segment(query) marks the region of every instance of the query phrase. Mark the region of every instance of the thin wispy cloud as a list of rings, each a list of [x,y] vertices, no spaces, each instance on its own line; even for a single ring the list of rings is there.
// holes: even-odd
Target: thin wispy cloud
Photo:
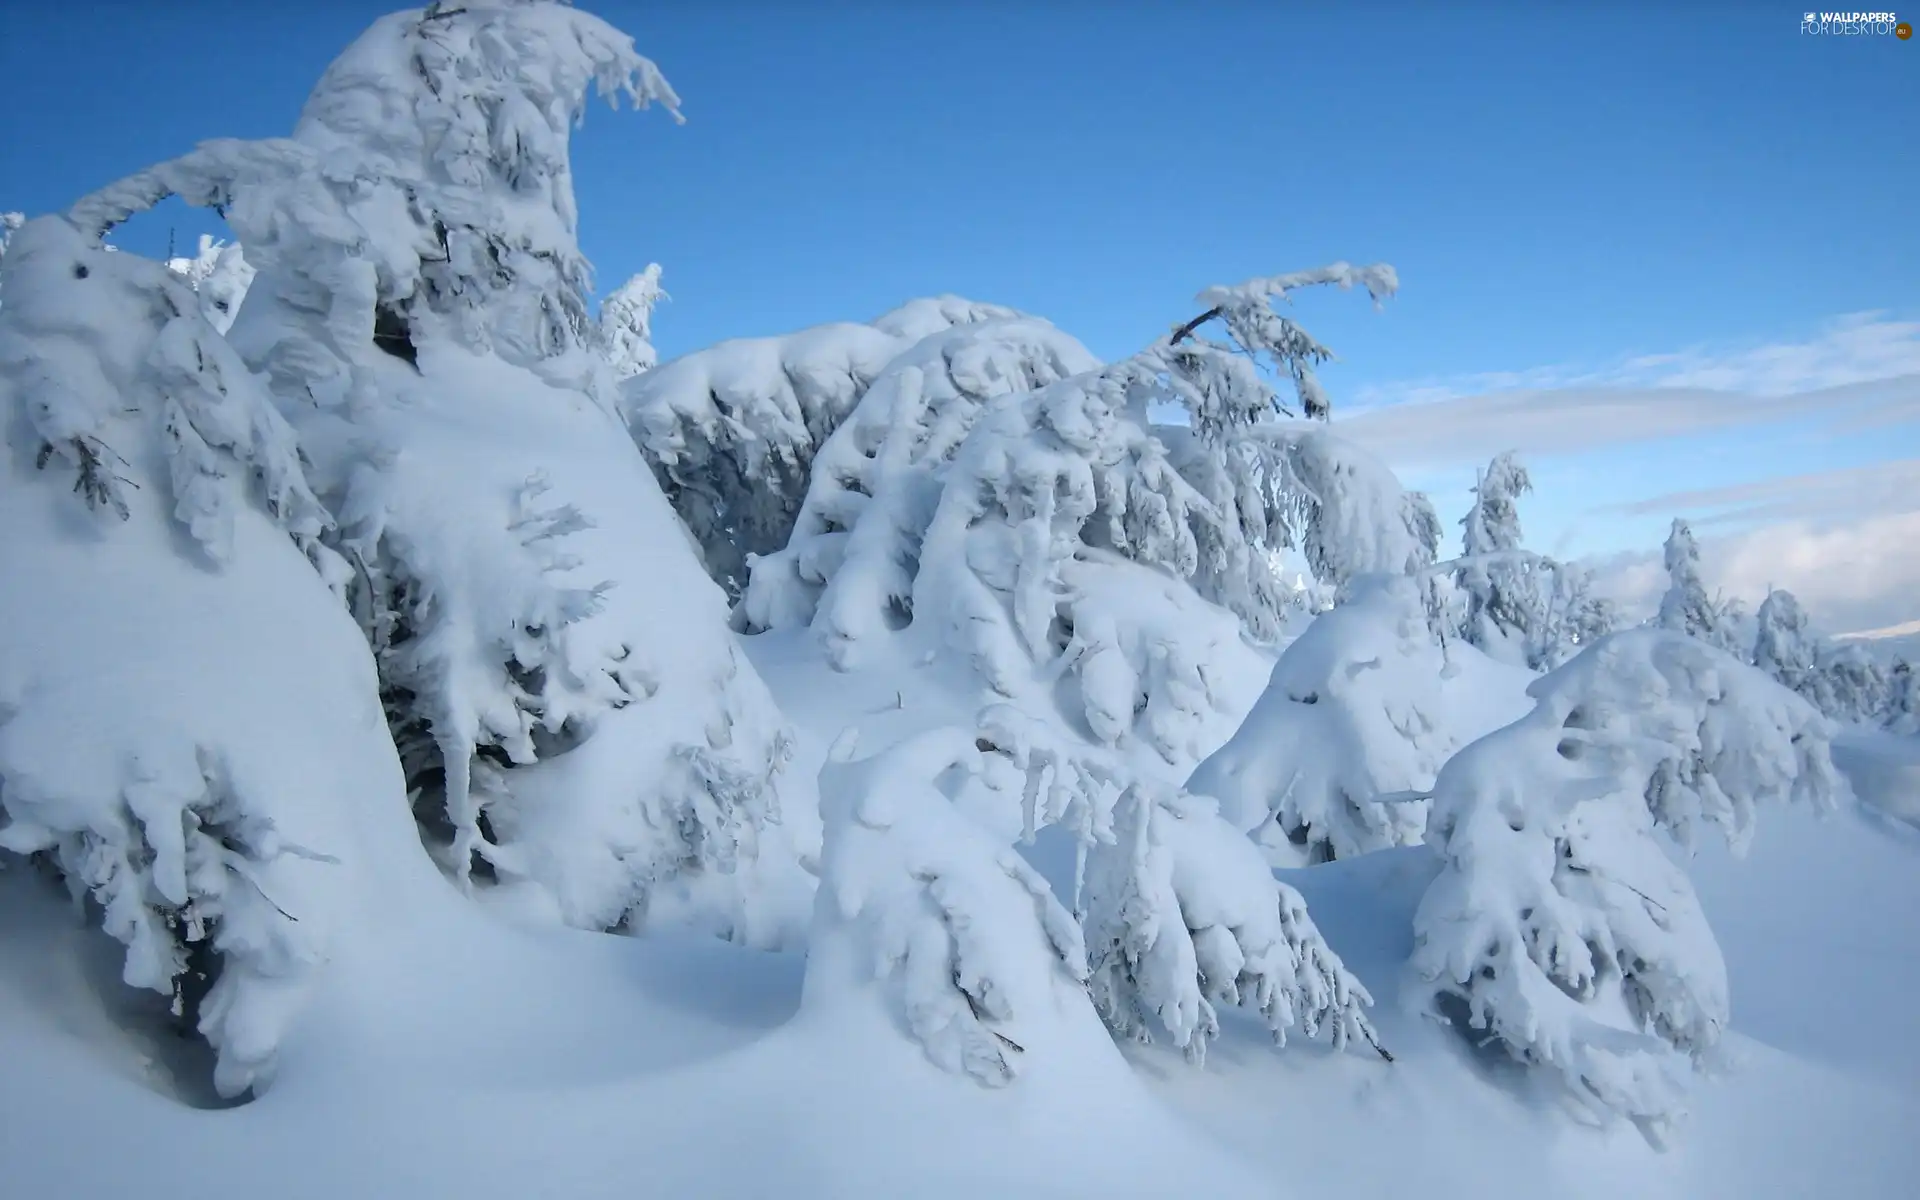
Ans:
[[[1695,525],[1788,519],[1837,520],[1878,513],[1896,513],[1920,510],[1920,459],[1899,459],[1828,471],[1785,476],[1722,487],[1673,491],[1630,503],[1605,506],[1595,511],[1637,515],[1674,513],[1687,515]],[[1920,556],[1920,542],[1911,552]]]
[[[1863,312],[1838,316],[1824,323],[1815,335],[1801,340],[1716,347],[1698,346],[1684,350],[1628,356],[1603,365],[1555,365],[1370,385],[1360,389],[1346,407],[1351,412],[1408,404],[1440,402],[1498,392],[1612,388],[1694,389],[1777,397],[1920,373],[1920,320],[1899,320],[1884,312]]]
[[[1836,435],[1920,419],[1920,321],[1896,320],[1878,312],[1836,318],[1810,339],[1721,350],[1697,349],[1627,358],[1601,368],[1544,367],[1369,387],[1339,411],[1342,432],[1402,466],[1417,467],[1479,461],[1507,448],[1531,455],[1553,455],[1795,420],[1813,420]]]

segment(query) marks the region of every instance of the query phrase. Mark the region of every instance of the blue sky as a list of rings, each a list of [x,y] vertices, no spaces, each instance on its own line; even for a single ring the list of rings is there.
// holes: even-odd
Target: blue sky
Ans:
[[[674,1],[583,4],[631,33],[685,97],[687,125],[657,115],[591,111],[575,153],[584,245],[608,285],[657,259],[672,297],[655,322],[662,353],[879,312],[910,296],[948,290],[1045,314],[1107,357],[1127,352],[1187,315],[1199,287],[1339,259],[1394,262],[1405,288],[1383,313],[1337,293],[1300,301],[1303,319],[1344,358],[1327,373],[1336,398],[1400,408],[1417,383],[1430,401],[1517,371],[1548,389],[1585,377],[1636,388],[1670,382],[1671,369],[1622,366],[1637,356],[1687,353],[1693,368],[1744,362],[1741,389],[1766,392],[1769,347],[1831,347],[1834,318],[1879,311],[1883,338],[1919,344],[1920,225],[1920,43],[1802,36],[1799,10],[1780,5],[1346,5],[997,2],[966,4]],[[207,137],[284,134],[325,63],[387,4],[9,0],[0,52],[0,206],[40,212]],[[1638,499],[1920,457],[1912,418],[1841,433],[1816,404],[1764,424],[1721,421],[1709,432],[1622,443],[1604,420],[1586,445],[1535,457],[1541,495],[1524,513],[1542,539],[1574,552],[1614,552],[1657,541],[1667,514],[1611,511]],[[1471,475],[1464,445],[1453,462],[1400,463],[1450,511]],[[123,244],[158,253],[173,223],[185,245],[208,218],[169,210],[128,229]],[[1890,374],[1920,370],[1898,345],[1880,364]]]

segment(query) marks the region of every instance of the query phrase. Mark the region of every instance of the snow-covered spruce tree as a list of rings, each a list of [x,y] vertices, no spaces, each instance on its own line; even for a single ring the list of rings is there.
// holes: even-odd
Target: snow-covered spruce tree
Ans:
[[[1747,648],[1738,644],[1737,613],[1732,606],[1720,603],[1707,595],[1700,573],[1700,559],[1698,546],[1686,521],[1675,518],[1663,551],[1670,582],[1653,623],[1659,627],[1688,635],[1736,656],[1743,656]]]
[[[849,991],[869,992],[877,981],[884,1009],[939,1067],[991,1087],[1012,1083],[1032,1055],[1047,1055],[1068,1023],[1095,1020],[1085,993],[1086,959],[1079,926],[1031,865],[957,810],[940,785],[954,771],[978,773],[982,756],[971,733],[941,728],[857,762],[851,732],[835,745],[819,780],[823,841],[802,1008],[828,1008],[847,1004]]]
[[[1758,608],[1756,638],[1752,653],[1753,664],[1784,686],[1825,710],[1820,697],[1819,663],[1821,638],[1811,630],[1802,606],[1791,592],[1774,588]]]
[[[989,690],[1006,698],[1066,676],[1070,706],[1096,739],[1111,744],[1137,736],[1170,762],[1191,762],[1196,724],[1219,704],[1208,663],[1239,620],[1258,638],[1276,634],[1295,595],[1274,570],[1273,551],[1299,545],[1317,573],[1346,579],[1371,570],[1403,572],[1431,562],[1432,509],[1404,493],[1386,468],[1315,423],[1277,424],[1278,400],[1244,354],[1193,338],[1186,329],[1131,359],[989,398],[950,386],[941,359],[902,362],[889,387],[874,386],[828,443],[787,548],[757,559],[739,611],[749,629],[811,627],[843,665],[882,647],[893,633],[944,644],[968,658]],[[1058,333],[1042,323],[1001,321],[958,332],[979,354],[1028,364]],[[1384,296],[1391,272],[1340,267],[1246,286],[1249,294],[1281,294],[1299,282],[1364,283]],[[1191,426],[1154,426],[1147,417],[1155,402],[1184,405]],[[1303,397],[1321,395],[1304,365]],[[1282,351],[1312,356],[1273,334]],[[1060,355],[1039,359],[1055,372]]]
[[[1890,724],[1896,699],[1893,677],[1858,643],[1836,644],[1813,631],[1799,602],[1789,591],[1773,589],[1759,608],[1752,659],[1755,665],[1836,721],[1875,724]]]
[[[1591,572],[1578,564],[1543,559],[1552,581],[1547,607],[1548,620],[1544,628],[1545,636],[1531,648],[1528,665],[1535,669],[1551,669],[1557,667],[1585,648],[1621,626],[1622,620],[1617,606],[1612,600],[1593,591]]]
[[[193,258],[179,257],[169,260],[167,265],[185,278],[199,296],[204,314],[217,330],[224,334],[230,329],[255,273],[238,244],[223,243],[204,233],[199,240],[197,252]]]
[[[1700,826],[1712,826],[1740,853],[1750,839],[1757,806],[1790,800],[1830,807],[1841,786],[1828,753],[1832,725],[1804,700],[1722,651],[1666,629],[1641,627],[1605,638],[1529,688],[1536,705],[1530,714],[1466,747],[1444,765],[1434,786],[1427,840],[1440,854],[1443,867],[1416,910],[1413,968],[1436,1015],[1560,1076],[1570,1097],[1600,1118],[1624,1115],[1658,1144],[1681,1114],[1694,1067],[1708,1062],[1729,1018],[1727,980],[1720,953],[1685,874],[1666,848],[1669,838],[1690,847]]]
[[[1454,577],[1465,603],[1461,635],[1464,641],[1506,661],[1525,661],[1529,645],[1542,641],[1540,628],[1546,621],[1540,586],[1533,577],[1536,564],[1516,554],[1523,540],[1516,501],[1533,489],[1528,472],[1512,453],[1501,453],[1479,475],[1472,504],[1462,522],[1463,557]]]
[[[1284,863],[1304,865],[1420,842],[1427,806],[1405,794],[1425,792],[1455,744],[1443,719],[1440,689],[1444,660],[1427,627],[1418,582],[1408,577],[1371,576],[1357,584],[1349,600],[1315,619],[1278,659],[1264,693],[1232,739],[1206,759],[1186,782],[1187,790],[1220,800],[1223,815]]]
[[[787,736],[770,699],[725,628],[725,609],[617,416],[611,377],[588,307],[589,266],[579,250],[567,139],[590,91],[674,108],[676,95],[628,38],[596,18],[549,0],[480,0],[385,16],[329,66],[288,140],[210,143],[80,202],[75,218],[98,231],[172,193],[221,210],[259,272],[230,336],[299,429],[358,575],[354,604],[379,655],[391,723],[408,763],[424,831],[447,850],[450,869],[530,879],[549,890],[567,921],[591,928],[640,926],[658,897],[682,891],[725,932],[756,938],[740,865],[777,812],[772,778],[787,756]]]
[[[660,283],[662,269],[659,264],[649,264],[647,268],[610,293],[602,303],[598,323],[603,346],[616,382],[622,382],[653,368],[657,363],[657,355],[651,341],[651,318],[654,307],[662,300],[669,298]]]
[[[1121,794],[1112,816],[1113,841],[1095,843],[1085,864],[1084,923],[1094,1003],[1115,1034],[1145,1043],[1165,1035],[1195,1063],[1203,1060],[1207,1044],[1219,1031],[1216,1005],[1243,1007],[1259,1014],[1281,1045],[1295,1029],[1309,1038],[1327,1033],[1337,1048],[1358,1037],[1391,1062],[1364,1011],[1373,999],[1320,936],[1299,893],[1278,880],[1254,844],[1219,815],[1212,800],[1184,794],[1155,795],[1138,784]]]
[[[976,747],[988,753],[987,766],[1012,766],[1009,779],[983,772],[988,787],[1019,793],[1027,844],[1050,825],[1071,835],[1075,858],[1070,893],[1088,944],[1092,997],[1113,1034],[1144,1042],[1167,1036],[1197,1063],[1218,1029],[1216,1005],[1242,1006],[1259,1014],[1282,1045],[1291,1030],[1313,1037],[1326,1032],[1338,1046],[1357,1035],[1389,1060],[1364,1012],[1372,1000],[1318,933],[1299,894],[1277,880],[1255,845],[1220,816],[1217,802],[1156,782],[1115,754],[1060,735],[1057,725],[1010,704],[994,704],[979,714]]]
[[[1584,568],[1524,549],[1516,501],[1533,489],[1527,470],[1512,453],[1499,454],[1479,476],[1473,503],[1462,521],[1463,554],[1450,571],[1451,595],[1435,579],[1429,601],[1430,614],[1443,637],[1457,636],[1496,659],[1535,670],[1552,669],[1620,624],[1615,605],[1591,591],[1591,576]]]
[[[811,477],[785,549],[751,559],[752,581],[740,605],[746,627],[759,630],[811,624],[837,666],[850,668],[856,647],[869,643],[873,625],[899,630],[911,621],[913,583],[923,535],[939,497],[938,480],[928,466],[949,462],[993,399],[1029,391],[1096,368],[1097,360],[1074,339],[1037,318],[1012,317],[964,323],[929,335],[896,356],[866,388],[857,407],[839,423],[814,457]]]
[[[365,814],[403,798],[392,748],[378,728],[372,665],[329,584],[344,585],[345,565],[319,542],[328,518],[307,483],[294,435],[256,378],[204,317],[189,285],[159,263],[106,249],[62,217],[40,217],[19,229],[0,273],[0,408],[10,432],[0,475],[0,535],[14,587],[0,588],[0,850],[43,856],[126,949],[124,981],[171,997],[175,1015],[217,1051],[216,1088],[233,1097],[266,1080],[276,1051],[365,882],[354,849],[379,832]]]
[[[914,301],[869,323],[827,324],[780,337],[730,340],[665,363],[626,384],[621,404],[634,437],[652,465],[663,490],[699,543],[710,574],[735,598],[747,586],[747,556],[774,552],[787,545],[812,478],[813,457],[889,364],[919,341],[958,326],[1020,318],[1015,310],[944,296]]]

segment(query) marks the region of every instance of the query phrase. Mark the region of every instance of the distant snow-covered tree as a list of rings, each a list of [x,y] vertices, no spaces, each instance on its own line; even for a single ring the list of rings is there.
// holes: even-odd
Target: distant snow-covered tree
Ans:
[[[1836,721],[1879,724],[1888,706],[1891,693],[1887,672],[1858,641],[1824,642],[1819,649],[1816,705]]]
[[[1775,589],[1770,591],[1758,610],[1756,638],[1752,653],[1753,665],[1783,685],[1820,707],[1819,655],[1821,638],[1810,630],[1808,620],[1798,600],[1791,592]]]
[[[1620,624],[1613,602],[1593,594],[1590,574],[1583,567],[1525,550],[1516,501],[1533,489],[1527,470],[1510,452],[1498,455],[1479,476],[1472,505],[1463,520],[1463,554],[1451,571],[1451,591],[1435,579],[1429,598],[1429,610],[1443,636],[1457,636],[1497,659],[1537,670],[1551,670]]]
[[[678,99],[656,68],[607,23],[552,0],[434,6],[382,18],[332,64],[309,98],[291,139],[212,142],[80,201],[73,218],[96,233],[172,194],[221,210],[259,272],[229,336],[296,424],[356,569],[355,607],[379,656],[391,722],[409,763],[422,827],[460,878],[489,874],[529,879],[551,891],[568,921],[594,928],[642,926],[657,892],[736,872],[778,810],[773,785],[789,741],[769,696],[725,629],[724,599],[708,582],[617,417],[612,377],[587,306],[590,269],[578,246],[568,140],[590,92],[675,109]],[[720,898],[734,934],[753,923],[740,893]]]
[[[601,305],[598,323],[603,344],[616,382],[622,382],[653,368],[657,363],[657,355],[651,340],[651,318],[654,307],[668,296],[660,284],[662,269],[659,264],[651,264],[608,295]]]
[[[1011,846],[1002,845],[957,809],[939,785],[953,771],[979,772],[982,754],[965,729],[939,729],[921,735],[870,758],[855,761],[851,734],[835,746],[820,779],[823,844],[803,1007],[828,1007],[841,1002],[847,990],[880,986],[890,1013],[936,1065],[994,1088],[1014,1081],[1030,1055],[1046,1056],[1079,1011],[1091,1023],[1085,988],[1087,969],[1081,929],[1047,884]]]
[[[1021,319],[1014,310],[948,296],[913,301],[866,324],[830,324],[779,337],[733,340],[669,361],[627,383],[621,409],[668,497],[699,543],[710,574],[735,597],[747,584],[747,556],[774,552],[787,545],[812,478],[814,456],[888,366],[922,339],[983,322]],[[969,360],[954,365],[953,390],[985,389],[984,395],[1016,385],[1029,374],[1024,368],[1004,383]]]
[[[1664,547],[1664,562],[1670,581],[1654,620],[1658,627],[1682,633],[1737,656],[1745,655],[1746,647],[1737,644],[1738,612],[1732,606],[1720,603],[1708,595],[1701,577],[1698,545],[1687,522],[1676,518]]]
[[[1887,724],[1897,700],[1892,676],[1858,642],[1836,643],[1814,632],[1798,600],[1789,591],[1772,590],[1758,610],[1752,660],[1757,667],[1813,704],[1831,719],[1848,723]]]
[[[1219,799],[1225,817],[1291,865],[1304,865],[1419,842],[1425,823],[1426,805],[1406,794],[1424,792],[1455,745],[1443,716],[1440,689],[1444,661],[1426,626],[1417,583],[1405,577],[1368,576],[1349,600],[1315,619],[1278,659],[1266,690],[1231,740],[1205,760],[1187,781],[1187,790]]]
[[[1904,659],[1898,659],[1888,671],[1888,701],[1882,716],[1882,722],[1891,732],[1920,735],[1920,671],[1916,671],[1913,664]]]
[[[1513,647],[1523,659],[1529,644],[1539,642],[1546,617],[1538,584],[1532,577],[1536,564],[1516,556],[1523,539],[1517,508],[1518,499],[1533,490],[1527,470],[1511,452],[1498,455],[1479,476],[1473,503],[1462,520],[1463,558],[1454,578],[1465,602],[1462,635],[1467,642],[1500,656]]]
[[[216,1088],[232,1097],[265,1080],[281,1038],[327,959],[336,924],[352,905],[351,806],[399,783],[390,745],[363,735],[374,682],[328,583],[343,585],[345,566],[320,542],[329,520],[308,484],[293,433],[255,377],[203,316],[189,285],[156,262],[106,249],[57,215],[23,224],[0,271],[0,411],[15,434],[0,480],[10,585],[0,608],[0,850],[45,856],[126,949],[125,982],[171,996],[175,1015],[217,1051]],[[87,509],[98,528],[76,538],[74,522]]]
[[[1441,1018],[1484,1034],[1518,1060],[1559,1073],[1570,1095],[1600,1116],[1626,1116],[1658,1143],[1681,1113],[1693,1068],[1709,1061],[1729,1018],[1725,964],[1687,878],[1663,844],[1669,836],[1690,847],[1699,826],[1711,826],[1743,852],[1759,805],[1792,800],[1830,808],[1841,788],[1827,749],[1833,726],[1804,700],[1725,653],[1664,628],[1642,628],[1608,636],[1532,686],[1533,712],[1467,747],[1444,764],[1434,785],[1427,840],[1440,853],[1443,867],[1416,911],[1414,965]]]
[[[1537,669],[1557,667],[1585,648],[1621,626],[1622,620],[1618,607],[1612,600],[1593,591],[1591,572],[1578,564],[1546,560],[1552,579],[1552,589],[1548,603],[1549,619],[1545,628],[1545,638],[1531,649],[1528,665]]]

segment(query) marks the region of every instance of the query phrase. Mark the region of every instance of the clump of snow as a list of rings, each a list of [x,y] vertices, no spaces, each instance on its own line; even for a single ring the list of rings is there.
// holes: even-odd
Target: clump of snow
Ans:
[[[126,946],[124,982],[172,996],[174,1014],[218,1052],[215,1085],[234,1097],[268,1080],[277,1047],[314,986],[364,882],[355,854],[361,797],[402,798],[391,746],[380,723],[371,663],[321,571],[340,582],[339,561],[317,541],[328,520],[307,485],[292,435],[258,382],[205,319],[188,284],[156,262],[106,251],[61,217],[42,217],[21,227],[1,271],[9,302],[0,313],[0,407],[13,431],[0,485],[10,577],[0,619],[0,850],[48,856],[76,895],[96,903],[105,929]]]
[[[1559,1073],[1572,1097],[1598,1115],[1625,1115],[1658,1141],[1683,1113],[1693,1069],[1711,1061],[1729,1013],[1725,965],[1686,875],[1666,850],[1666,835],[1690,846],[1698,825],[1713,826],[1738,851],[1752,835],[1755,806],[1790,800],[1831,808],[1840,787],[1827,746],[1833,727],[1810,706],[1763,675],[1696,640],[1654,627],[1611,635],[1531,686],[1535,710],[1449,759],[1435,782],[1428,834],[1444,863],[1416,912],[1413,966],[1437,1014],[1486,1034],[1515,1058]]]
[[[1443,656],[1428,629],[1417,583],[1408,577],[1369,576],[1356,585],[1348,601],[1314,619],[1276,662],[1266,691],[1230,741],[1203,762],[1186,783],[1188,790],[1217,798],[1233,825],[1256,835],[1272,854],[1301,863],[1348,857],[1419,841],[1427,818],[1423,794],[1457,742],[1442,696]]]
[[[174,516],[214,563],[231,558],[234,516],[257,486],[258,503],[313,557],[316,567],[337,578],[338,560],[317,543],[330,521],[307,484],[294,434],[233,350],[201,316],[192,292],[171,272],[133,256],[110,255],[62,218],[42,218],[20,229],[6,264],[8,306],[0,357],[18,416],[35,438],[29,450],[39,470],[57,462],[74,474],[73,490],[92,509],[128,518],[135,474],[157,464],[165,470]],[[159,454],[154,463],[129,458],[135,452]],[[115,447],[123,429],[131,443],[125,452]]]
[[[952,328],[989,322],[1022,319],[1027,315],[1006,306],[974,301],[949,293],[912,299],[867,323],[900,340],[904,348]]]
[[[247,262],[240,245],[222,242],[204,233],[199,240],[197,253],[193,258],[178,257],[168,260],[168,267],[184,277],[200,297],[203,313],[216,330],[224,334],[230,329],[255,275],[255,269]]]
[[[935,1065],[993,1087],[1013,1082],[1029,1053],[1046,1054],[1056,1025],[1074,1020],[1077,1008],[1091,1021],[1084,988],[1088,972],[1080,928],[1032,866],[957,810],[939,785],[952,772],[978,773],[982,754],[964,729],[932,730],[865,760],[854,761],[855,743],[850,735],[837,744],[820,778],[823,837],[819,888],[809,952],[807,1003],[817,1006],[843,1002],[838,989],[865,978],[890,996],[889,1010]]]

